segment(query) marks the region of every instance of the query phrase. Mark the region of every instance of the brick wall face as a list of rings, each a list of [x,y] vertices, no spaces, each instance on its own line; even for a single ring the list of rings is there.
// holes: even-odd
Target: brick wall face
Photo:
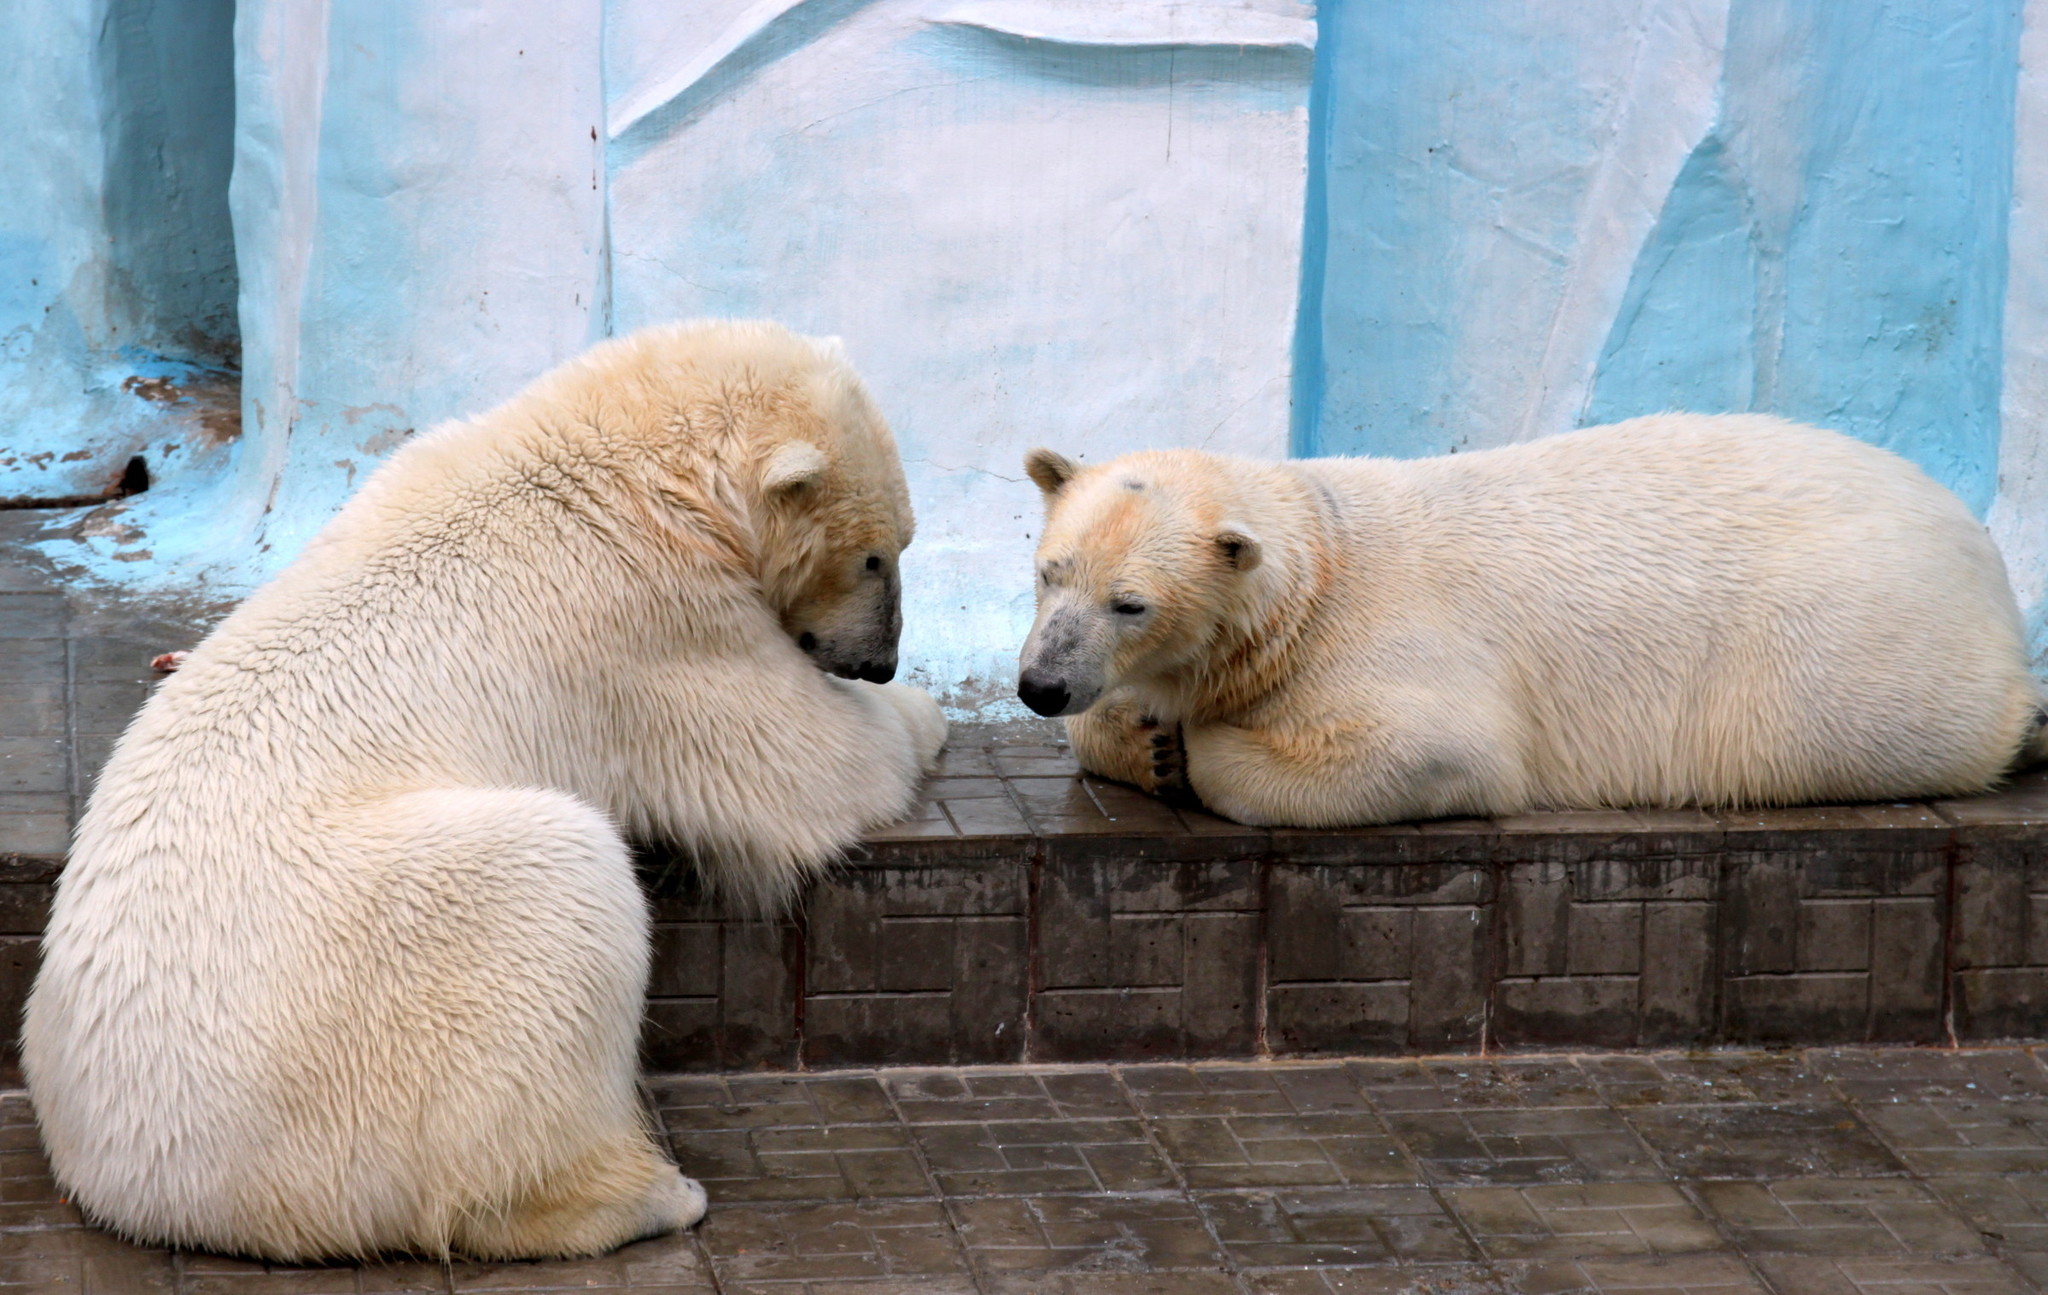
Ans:
[[[687,869],[655,850],[641,856],[654,910],[654,959],[643,1044],[647,1065],[662,1071],[1314,1054],[1394,1054],[1510,1048],[1975,1041],[2048,1035],[2048,774],[2026,775],[2000,796],[1958,801],[1741,813],[1654,810],[1545,814],[1325,832],[1251,829],[1078,775],[1062,747],[991,743],[949,752],[921,807],[818,882],[785,920],[746,920],[691,890]],[[0,857],[0,1063],[14,1065],[14,1038],[60,858],[20,849]]]
[[[797,1053],[809,1065],[1432,1052],[1528,1047],[1658,1047],[1736,1044],[1971,1041],[2048,1035],[2048,777],[2023,782],[2001,800],[1715,814],[1688,810],[1536,815],[1331,832],[1257,832],[1059,772],[1055,751],[1034,748],[1015,777],[956,784],[981,803],[1008,784],[1025,784],[999,837],[956,828],[971,812],[943,803],[879,840],[808,899],[793,958],[807,969],[788,1003]],[[736,1050],[681,1053],[672,1041],[649,1049],[651,1063],[708,1068]],[[691,976],[712,976],[701,953]]]

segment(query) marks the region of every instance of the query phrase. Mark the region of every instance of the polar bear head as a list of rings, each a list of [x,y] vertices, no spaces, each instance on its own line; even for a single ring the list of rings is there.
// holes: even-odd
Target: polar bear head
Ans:
[[[1025,469],[1044,496],[1047,514],[1037,553],[1037,617],[1021,654],[1018,697],[1041,716],[1070,715],[1086,710],[1107,691],[1125,683],[1144,683],[1201,666],[1228,624],[1242,615],[1246,576],[1261,565],[1261,541],[1232,516],[1231,482],[1213,457],[1184,451],[1134,454],[1091,469],[1049,450],[1039,448],[1026,456]]]
[[[608,463],[620,488],[612,503],[650,559],[714,566],[735,586],[762,599],[788,636],[821,668],[844,677],[886,682],[895,673],[900,625],[899,555],[912,539],[913,515],[894,436],[836,339],[807,338],[771,322],[709,320],[654,326],[601,345],[537,386],[524,408],[537,436],[567,443],[572,461]],[[698,588],[702,572],[678,587]]]
[[[798,339],[810,349],[811,362],[795,364],[775,418],[763,420],[753,440],[756,548],[760,586],[787,633],[822,668],[842,677],[885,683],[895,675],[901,623],[899,558],[912,538],[914,523],[900,457],[888,426],[834,339]]]

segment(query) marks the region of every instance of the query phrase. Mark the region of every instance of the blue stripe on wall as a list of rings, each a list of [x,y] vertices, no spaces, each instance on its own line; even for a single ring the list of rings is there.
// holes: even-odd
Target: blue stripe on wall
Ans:
[[[2002,326],[2020,4],[1927,0],[1878,6],[1793,3],[1737,3],[1731,14],[1722,121],[1689,159],[1641,256],[1603,355],[1586,422],[1602,422],[1663,409],[1766,410],[1844,430],[1913,458],[1982,513],[1996,493]]]
[[[1912,457],[1982,512],[1995,492],[2002,320],[2021,0],[1731,0],[1715,123],[1681,166],[1619,296],[1580,295],[1614,317],[1585,321],[1606,338],[1578,422],[1605,421],[1669,408],[1767,410],[1846,430]],[[1498,442],[1523,433],[1500,417],[1541,369],[1551,317],[1532,309],[1527,327],[1512,322],[1519,297],[1560,302],[1599,213],[1586,210],[1614,101],[1616,31],[1679,18],[1682,5],[1615,0],[1533,10],[1516,0],[1390,0],[1369,6],[1326,0],[1314,93],[1293,431],[1296,452],[1421,455]]]
[[[1324,392],[1323,310],[1328,242],[1327,160],[1330,143],[1333,70],[1338,66],[1341,26],[1337,17],[1346,0],[1321,0],[1317,7],[1317,46],[1309,99],[1308,172],[1305,185],[1299,299],[1296,320],[1291,381],[1290,438],[1292,453],[1299,458],[1321,454],[1319,428]]]

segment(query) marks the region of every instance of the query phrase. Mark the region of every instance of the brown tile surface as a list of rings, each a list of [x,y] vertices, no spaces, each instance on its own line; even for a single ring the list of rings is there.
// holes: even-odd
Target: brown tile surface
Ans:
[[[1905,1173],[1904,1167],[1845,1103],[1816,1101],[1803,1103],[1725,1104],[1701,1107],[1667,1106],[1625,1111],[1623,1117],[1673,1170],[1694,1178],[1767,1178],[1819,1174],[1840,1177],[1891,1176]]]
[[[1954,1255],[1980,1251],[1984,1245],[1976,1230],[1950,1211],[1922,1184],[1901,1180],[1792,1179],[1756,1181],[1711,1181],[1698,1185],[1699,1196],[1740,1245],[1756,1253],[1864,1258],[1899,1255]]]
[[[960,726],[912,816],[876,832],[783,923],[748,922],[693,893],[687,869],[656,846],[641,856],[655,901],[655,958],[642,1055],[655,1071],[1495,1051],[1520,1048],[1928,1043],[2041,1037],[2048,998],[2048,771],[2026,774],[1996,795],[1961,801],[1724,812],[1661,810],[1543,813],[1329,831],[1251,829],[1079,773],[1057,722]],[[12,668],[0,687],[0,1079],[13,1065],[13,1021],[34,972],[38,930],[80,800],[123,725],[153,685],[149,657],[195,640],[220,607],[108,605],[50,583],[26,562],[0,588]]]
[[[2048,1002],[2048,771],[2024,775],[1998,795],[1920,805],[1538,814],[1325,832],[1253,830],[1078,773],[1056,724],[960,728],[914,815],[883,830],[789,923],[744,922],[703,903],[651,850],[657,961],[647,1024],[648,1094],[682,1163],[710,1186],[715,1210],[702,1229],[571,1264],[378,1263],[297,1270],[130,1245],[85,1226],[49,1178],[23,1097],[0,1094],[0,1291],[345,1292],[1043,1292],[1058,1295],[1687,1291],[1987,1294],[2048,1288],[2048,1072],[2029,1048],[1913,1049],[1871,1043],[2040,1037]],[[112,742],[153,685],[148,657],[192,642],[221,608],[98,606],[21,568],[0,579],[0,631],[10,662],[0,689],[0,1022],[17,1019],[67,832]],[[1694,1046],[1729,1040],[1785,1043],[1780,1051],[1476,1055],[1505,1047]],[[1330,1060],[1188,1064],[1207,1055],[1320,1054]],[[908,1059],[947,1069],[798,1071]],[[963,1063],[1027,1058],[1124,1062],[976,1068]],[[11,1024],[0,1027],[0,1069],[12,1063]]]
[[[1552,1258],[1683,1254],[1714,1250],[1722,1241],[1714,1226],[1674,1183],[1642,1182],[1560,1186],[1456,1188],[1443,1194],[1488,1257],[1502,1259],[1547,1257]]]
[[[130,1245],[84,1225],[50,1180],[22,1094],[0,1094],[0,1290],[197,1293],[599,1291],[1027,1295],[1348,1295],[1558,1295],[1673,1291],[1720,1295],[1992,1295],[2048,1289],[2048,1171],[2007,1168],[1970,1150],[2032,1152],[2043,1068],[2029,1049],[1857,1049],[1780,1052],[1653,1052],[1237,1063],[1018,1066],[651,1076],[642,1087],[681,1164],[710,1189],[713,1210],[702,1228],[586,1261],[528,1264],[394,1262],[295,1269]]]

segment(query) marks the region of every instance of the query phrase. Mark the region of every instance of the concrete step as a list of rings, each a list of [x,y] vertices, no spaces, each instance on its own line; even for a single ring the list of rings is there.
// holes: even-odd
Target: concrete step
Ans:
[[[660,1070],[1466,1051],[1513,1048],[1963,1042],[2041,1038],[2048,1027],[2048,775],[2028,775],[2003,794],[1974,800],[1716,814],[1682,811],[1532,815],[1329,832],[1251,830],[1077,774],[1062,746],[981,730],[950,751],[916,818],[876,835],[781,922],[748,921],[704,900],[682,863],[653,848],[641,856],[657,919],[644,1052]],[[61,856],[20,851],[0,857],[0,1018],[10,1039]]]
[[[2027,775],[2002,794],[1980,799],[1732,813],[1657,811],[1540,814],[1342,831],[1252,830],[1078,774],[1063,746],[995,733],[962,735],[915,819],[877,835],[782,924],[739,922],[692,895],[683,871],[652,850],[644,857],[656,901],[658,958],[646,1039],[649,1063],[667,1069],[1441,1052],[1520,1048],[1957,1042],[2040,1038],[2048,1025],[2048,774]]]
[[[1324,832],[1254,830],[1078,774],[1055,725],[961,728],[913,819],[876,835],[781,922],[748,922],[695,894],[687,869],[656,846],[642,853],[657,923],[644,1052],[657,1070],[1467,1051],[1513,1048],[1967,1042],[2048,1037],[2048,774],[2028,775],[1983,799],[1733,813],[1682,811],[1546,814]],[[100,606],[19,577],[18,588],[0,582],[0,640],[14,665],[0,688],[0,1048],[9,1052],[70,824],[107,748],[150,688],[149,657],[192,641],[216,609]]]

